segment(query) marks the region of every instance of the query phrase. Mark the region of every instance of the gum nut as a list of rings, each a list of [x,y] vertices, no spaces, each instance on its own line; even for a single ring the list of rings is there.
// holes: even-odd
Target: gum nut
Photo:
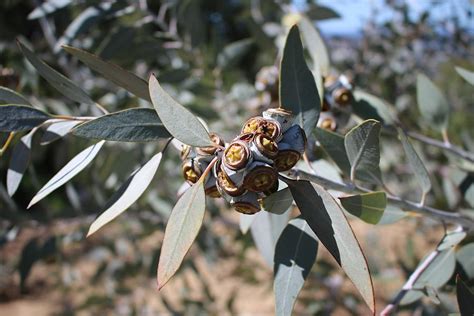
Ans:
[[[233,183],[230,180],[222,169],[218,172],[217,178],[217,182],[218,188],[219,188],[226,194],[233,197],[242,195],[245,191],[245,189],[241,186],[237,186]]]
[[[265,196],[269,196],[274,193],[278,191],[279,185],[279,181],[276,181],[273,187],[272,187],[268,190],[262,192]]]
[[[217,181],[215,177],[211,174],[208,178],[205,185],[205,194],[210,197],[215,198],[217,198],[221,196],[217,188],[216,180]]]
[[[278,146],[276,142],[267,136],[263,134],[258,134],[256,136],[252,145],[253,145],[258,149],[259,153],[263,154],[266,157],[272,159],[276,157],[278,153]]]
[[[230,181],[236,186],[242,186],[244,178],[245,172],[245,168],[243,169],[237,170],[233,170],[229,168],[227,168],[223,163],[220,167]]]
[[[300,125],[294,124],[289,130],[285,132],[281,141],[283,143],[289,144],[293,150],[294,150],[302,154],[304,153],[306,144],[306,136],[303,129],[299,126]]]
[[[234,141],[239,141],[237,140],[243,141],[247,143],[248,143],[252,142],[255,136],[255,133],[253,132],[251,133],[245,133],[241,134],[234,139]]]
[[[248,120],[247,121],[244,125],[241,131],[241,134],[252,133],[256,132],[258,128],[260,121],[264,119],[263,118],[258,116],[257,117],[253,117]]]
[[[180,153],[180,158],[183,160],[187,159],[189,156],[191,152],[191,146],[187,145],[183,145],[181,150]]]
[[[227,167],[233,170],[243,169],[250,161],[250,150],[248,145],[246,142],[238,140],[231,143],[225,150],[223,156],[223,164]]]
[[[276,169],[271,166],[267,164],[255,162],[249,168],[245,176],[244,181],[244,188],[250,191],[255,192],[261,192],[266,191],[272,188],[278,180],[278,173]]]
[[[271,165],[273,164],[273,162],[272,158],[269,158],[264,155],[258,148],[255,142],[252,142],[250,145],[250,149],[252,153],[252,158],[253,156],[252,162],[260,162],[265,163]],[[263,134],[258,134],[261,135]]]
[[[278,108],[273,108],[267,110],[262,113],[263,117],[267,119],[273,119],[280,123],[281,128],[281,132],[284,133],[289,128],[293,125],[294,119],[292,112],[284,109]]]
[[[257,132],[263,134],[276,141],[280,141],[282,133],[281,131],[281,127],[279,122],[273,119],[263,119],[259,124]]]
[[[200,177],[203,171],[199,168],[198,164],[194,159],[190,159],[183,163],[182,167],[182,171],[184,179],[190,183],[192,184],[197,182]]]
[[[350,90],[346,88],[342,87],[334,90],[332,93],[334,100],[334,101],[340,105],[344,106],[350,104],[352,101],[352,94]]]
[[[293,150],[289,144],[281,143],[280,146],[280,150],[278,155],[274,160],[274,168],[279,172],[287,171],[289,170],[297,164],[301,157],[301,154],[297,151]]]
[[[245,214],[254,214],[260,211],[261,209],[258,194],[257,194],[253,192],[247,192],[247,193],[239,197],[235,198],[233,198],[231,204],[237,212]]]
[[[349,77],[343,74],[339,76],[338,80],[341,84],[344,87],[350,90],[353,88],[352,81]]]
[[[223,147],[224,145],[224,141],[215,133],[210,133],[209,135],[212,142],[217,145],[217,146],[213,146],[201,147],[197,148],[197,153],[201,155],[214,155],[218,148],[218,147],[219,146]]]
[[[328,130],[333,131],[335,131],[337,127],[337,124],[335,119],[334,116],[329,113],[324,113],[327,115],[321,115],[318,121],[317,126],[317,127]]]

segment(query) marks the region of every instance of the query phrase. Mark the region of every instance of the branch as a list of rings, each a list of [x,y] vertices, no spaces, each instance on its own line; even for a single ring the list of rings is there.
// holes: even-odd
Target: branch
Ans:
[[[431,207],[422,205],[415,202],[403,199],[400,197],[387,193],[387,198],[388,202],[399,207],[412,212],[436,218],[444,222],[448,222],[457,224],[469,230],[474,230],[474,220],[468,217],[455,213],[441,210]],[[350,194],[371,192],[373,191],[363,188],[357,187],[351,184],[339,183],[333,181],[298,169],[292,169],[289,173],[289,175],[296,178],[313,182],[318,184],[328,189],[334,190]]]

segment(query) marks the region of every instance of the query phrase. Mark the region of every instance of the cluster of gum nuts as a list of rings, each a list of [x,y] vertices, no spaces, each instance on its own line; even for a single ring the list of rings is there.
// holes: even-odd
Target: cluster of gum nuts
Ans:
[[[241,134],[229,143],[225,143],[217,134],[211,133],[211,140],[217,145],[213,147],[184,148],[181,156],[184,161],[182,169],[183,175],[187,182],[191,185],[197,182],[211,162],[215,161],[211,171],[205,180],[205,194],[212,197],[222,197],[230,203],[236,211],[246,214],[254,214],[261,210],[261,199],[279,190],[278,174],[291,169],[298,162],[305,150],[306,142],[304,131],[299,125],[293,124],[294,118],[291,112],[278,108],[264,111],[261,116],[253,117],[246,122],[241,130]]]

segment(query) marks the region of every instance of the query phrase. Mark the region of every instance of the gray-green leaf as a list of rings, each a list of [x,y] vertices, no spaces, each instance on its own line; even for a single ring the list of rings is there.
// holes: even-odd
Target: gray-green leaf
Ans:
[[[37,129],[34,129],[26,135],[22,137],[19,142],[13,149],[7,173],[7,190],[10,197],[15,193],[19,186],[24,174],[28,167],[31,155],[31,145],[33,136]]]
[[[18,44],[23,54],[34,67],[43,78],[47,81],[56,89],[65,96],[73,101],[80,103],[94,104],[94,101],[90,98],[86,92],[85,92],[69,79],[52,68],[45,63],[34,54],[34,52],[29,49],[22,43],[18,40]]]
[[[380,121],[387,125],[393,125],[399,122],[396,114],[391,105],[387,102],[377,97],[362,90],[354,90],[354,98],[356,103],[353,107],[354,113],[363,119],[375,119]]]
[[[89,236],[114,219],[122,213],[134,203],[143,193],[148,187],[157,171],[162,158],[162,153],[160,152],[152,157],[148,162],[131,175],[123,185],[118,190],[107,204],[109,205],[106,209],[90,226],[87,236]]]
[[[30,102],[23,96],[15,91],[12,90],[2,86],[0,86],[0,104],[21,104],[30,105]]]
[[[239,61],[249,50],[252,46],[253,42],[253,39],[244,39],[232,43],[224,47],[217,57],[217,65],[221,68],[226,69],[224,68],[229,68],[235,66]]]
[[[474,72],[472,71],[470,71],[460,67],[455,67],[456,72],[469,83],[472,85],[474,85]]]
[[[289,189],[290,188],[285,188],[276,192],[264,198],[263,199],[263,206],[264,210],[270,213],[277,214],[282,214],[288,211],[291,206],[293,202],[293,198]]]
[[[474,279],[474,243],[470,243],[465,245],[464,245],[458,250],[456,254],[456,258],[459,263],[462,267],[467,276],[471,279]]]
[[[299,22],[299,26],[301,30],[301,33],[304,40],[307,48],[316,70],[323,76],[329,75],[331,66],[328,51],[323,39],[314,25],[306,16],[302,16]]]
[[[321,104],[320,99],[313,75],[308,67],[304,58],[303,49],[298,28],[296,25],[291,28],[286,40],[280,70],[280,104],[282,108],[292,111],[295,116],[295,122],[301,126],[305,131],[307,135],[310,135],[316,125],[320,112]]]
[[[65,120],[58,120],[57,122],[53,122],[45,131],[42,136],[40,142],[41,145],[46,145],[51,143],[63,137],[69,133],[73,128],[83,121]]]
[[[211,141],[208,133],[206,129],[196,116],[183,106],[174,100],[160,85],[155,77],[151,75],[149,82],[149,86],[150,96],[155,109],[162,122],[171,135],[182,142],[188,145],[198,147],[204,147],[214,145]]]
[[[274,261],[274,287],[276,310],[276,315],[291,315],[294,304],[299,293],[316,259],[318,247],[318,241],[314,233],[304,219],[300,218],[296,218],[291,220],[281,234],[276,245]]]
[[[460,312],[462,316],[474,315],[474,293],[460,277],[461,276],[457,275],[456,280],[456,288],[457,300]]]
[[[448,102],[441,90],[424,74],[418,74],[416,87],[417,91],[417,102],[419,110],[422,116],[432,127],[441,131],[446,130],[448,123],[450,110]]]
[[[0,105],[0,132],[13,132],[24,131],[29,130],[39,125],[52,117],[50,115],[42,111],[32,107],[24,105],[12,105]]]
[[[350,175],[351,165],[346,152],[344,141],[344,136],[318,127],[314,131],[314,135],[319,142],[323,149],[336,164],[343,173],[348,176]]]
[[[177,271],[190,247],[197,236],[203,221],[205,210],[205,193],[202,178],[184,193],[180,198],[173,209],[167,224],[159,261],[157,275],[158,288],[161,289]]]
[[[360,246],[342,210],[331,195],[320,186],[303,180],[286,180],[296,203],[302,214],[320,241],[328,250],[338,263],[343,269],[361,294],[364,300],[372,311],[375,311],[375,303],[373,286],[367,263]]]
[[[382,217],[387,204],[387,201],[385,192],[372,192],[370,193],[361,194],[345,197],[339,198],[344,209],[353,215],[368,223],[373,224],[377,224]]]
[[[63,46],[63,49],[76,57],[90,68],[100,74],[105,78],[140,98],[150,101],[150,97],[147,82],[143,79],[113,63],[106,61],[95,55],[77,48],[69,46]]]
[[[159,118],[155,110],[143,108],[136,108],[121,111],[102,116],[98,118],[80,125],[73,129],[72,133],[77,136],[92,139],[97,139],[113,141],[132,142],[138,142],[155,141],[159,139],[171,137]]]

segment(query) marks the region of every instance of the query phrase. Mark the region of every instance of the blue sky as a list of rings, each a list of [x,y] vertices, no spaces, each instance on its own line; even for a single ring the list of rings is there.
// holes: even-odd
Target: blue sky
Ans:
[[[340,14],[343,18],[323,21],[318,23],[322,33],[326,36],[337,35],[356,35],[361,31],[363,26],[375,11],[376,20],[383,22],[393,18],[393,13],[388,11],[384,4],[384,0],[317,0],[318,4],[332,8]],[[411,17],[415,18],[428,7],[432,9],[431,15],[434,20],[444,19],[448,16],[454,15],[458,16],[462,25],[468,27],[474,31],[474,17],[469,18],[465,13],[465,8],[469,6],[474,14],[474,6],[470,0],[440,0],[436,1],[430,0],[405,0],[409,4]],[[300,1],[296,0],[294,2],[297,6]],[[433,2],[438,2],[434,6]]]

